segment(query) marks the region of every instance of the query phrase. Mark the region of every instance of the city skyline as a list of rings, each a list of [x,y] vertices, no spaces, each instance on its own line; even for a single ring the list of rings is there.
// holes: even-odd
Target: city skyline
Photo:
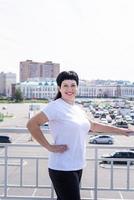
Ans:
[[[134,4],[133,0],[95,0],[56,0],[58,1],[50,0],[0,0],[0,23],[1,27],[0,34],[0,71],[17,73],[17,78],[19,78],[19,64],[21,61],[30,60],[41,62],[51,61],[60,64],[61,70],[75,70],[79,75],[81,79],[93,80],[98,79],[109,80],[126,80],[134,82],[132,70],[134,65],[134,61],[133,57],[134,53],[134,30],[132,25],[134,17],[133,8],[134,10]]]

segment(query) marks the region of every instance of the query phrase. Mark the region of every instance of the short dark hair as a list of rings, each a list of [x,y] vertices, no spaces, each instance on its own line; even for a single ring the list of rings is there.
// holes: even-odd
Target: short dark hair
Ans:
[[[57,85],[60,87],[63,81],[66,80],[75,80],[78,87],[79,83],[79,78],[77,73],[73,71],[63,71],[60,73],[59,74],[56,79]],[[53,99],[55,100],[59,98],[61,98],[61,94],[59,90],[55,98]]]
[[[79,82],[79,78],[76,72],[72,71],[63,71],[60,73],[59,74],[57,77],[56,81],[58,86],[61,86],[61,83],[65,80],[75,80],[77,84],[78,87]]]

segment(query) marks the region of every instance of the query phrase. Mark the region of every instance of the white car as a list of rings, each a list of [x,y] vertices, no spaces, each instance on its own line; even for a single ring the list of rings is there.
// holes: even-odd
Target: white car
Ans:
[[[106,118],[108,123],[112,123],[112,119],[109,114],[108,116],[107,114]]]
[[[102,118],[101,117],[100,122],[104,124],[108,124],[108,122],[106,118]]]
[[[93,136],[89,138],[89,143],[96,144],[113,144],[114,142],[114,140],[112,136],[108,135],[96,135],[98,136]]]

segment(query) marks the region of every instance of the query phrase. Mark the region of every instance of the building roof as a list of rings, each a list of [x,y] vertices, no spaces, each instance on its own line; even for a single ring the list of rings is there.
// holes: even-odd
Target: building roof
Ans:
[[[50,80],[48,81],[27,81],[19,83],[22,85],[26,85],[29,86],[27,85],[36,86],[57,86],[57,85],[56,81]]]

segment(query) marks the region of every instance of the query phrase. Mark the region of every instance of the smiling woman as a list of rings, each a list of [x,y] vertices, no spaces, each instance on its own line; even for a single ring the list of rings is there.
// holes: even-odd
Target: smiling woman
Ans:
[[[80,200],[80,186],[79,186],[82,174],[82,170],[85,165],[85,142],[86,136],[90,128],[90,122],[86,116],[84,111],[80,106],[75,103],[75,98],[77,94],[77,90],[79,82],[79,79],[77,73],[73,71],[62,71],[58,76],[56,80],[57,81],[58,91],[54,101],[50,102],[41,112],[30,120],[27,125],[28,128],[31,133],[39,143],[50,151],[50,154],[48,166],[49,174],[54,186],[58,199],[65,200]],[[50,144],[46,139],[39,128],[43,124],[49,121],[49,125],[54,142],[54,144]]]
[[[63,200],[80,200],[80,183],[82,175],[82,171],[86,164],[86,137],[89,131],[102,133],[106,133],[119,134],[127,136],[131,133],[134,133],[134,131],[119,128],[110,126],[106,124],[102,124],[91,121],[88,117],[84,109],[74,101],[77,94],[79,79],[77,73],[73,71],[62,71],[58,76],[56,80],[58,88],[58,92],[54,100],[48,103],[38,114],[34,116],[28,121],[27,125],[28,129],[32,135],[43,147],[47,149],[50,153],[48,164],[49,175],[53,183],[58,199]],[[49,126],[53,140],[53,144],[49,143],[39,127],[47,122],[49,122]]]

